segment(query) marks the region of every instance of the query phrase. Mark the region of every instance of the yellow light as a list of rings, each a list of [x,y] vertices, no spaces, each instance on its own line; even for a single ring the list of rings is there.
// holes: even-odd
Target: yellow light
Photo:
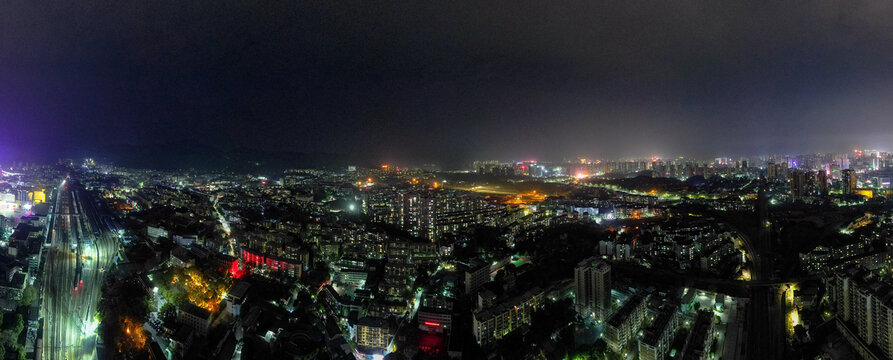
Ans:
[[[36,204],[40,203],[44,203],[46,200],[46,195],[44,190],[37,190],[30,193],[29,196],[32,202]]]

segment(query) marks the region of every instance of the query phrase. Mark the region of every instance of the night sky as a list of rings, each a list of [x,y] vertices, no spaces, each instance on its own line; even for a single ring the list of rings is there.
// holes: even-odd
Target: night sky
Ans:
[[[859,146],[887,149],[893,134],[893,1],[464,1],[399,4],[375,1],[69,1],[0,1],[0,157],[82,155],[115,144],[144,145],[183,141],[225,149],[248,148],[277,151],[342,153],[385,161],[456,163],[476,159],[559,159],[583,155],[598,157],[663,155],[728,156],[782,152],[837,151]]]

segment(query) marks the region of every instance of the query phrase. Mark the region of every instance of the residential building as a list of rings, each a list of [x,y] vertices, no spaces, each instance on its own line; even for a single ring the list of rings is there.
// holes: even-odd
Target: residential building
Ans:
[[[661,360],[667,358],[670,354],[670,347],[673,336],[678,326],[678,318],[676,308],[670,304],[666,304],[659,309],[655,319],[644,333],[643,337],[638,343],[639,360]]]
[[[630,341],[634,339],[642,324],[644,316],[648,295],[642,294],[636,294],[626,301],[620,309],[609,318],[605,327],[604,338],[607,343],[609,348],[620,354]]]
[[[611,308],[611,269],[609,264],[596,257],[592,257],[578,263],[575,269],[574,277],[575,285],[575,304],[577,312],[584,316],[593,315],[597,320],[604,321],[607,317]]]
[[[830,280],[829,286],[831,301],[837,312],[836,324],[838,328],[851,345],[862,358],[893,358],[893,308],[890,301],[893,296],[893,283],[886,280],[862,267],[851,267],[843,271],[836,272]]]
[[[476,338],[480,344],[485,345],[503,337],[512,331],[524,325],[530,325],[533,313],[542,305],[543,297],[543,291],[538,288],[534,288],[521,295],[517,296],[492,307],[478,312],[473,315],[473,330]]]
[[[478,289],[486,283],[490,281],[490,266],[476,259],[471,262],[471,263],[465,273],[465,294],[471,296],[475,295]]]
[[[372,349],[386,350],[389,343],[389,331],[387,323],[384,319],[376,317],[365,317],[358,320],[354,327],[355,341],[357,345]]]

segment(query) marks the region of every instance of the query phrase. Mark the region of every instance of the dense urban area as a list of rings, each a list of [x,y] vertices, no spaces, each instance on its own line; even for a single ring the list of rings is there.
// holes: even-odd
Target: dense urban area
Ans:
[[[893,354],[893,153],[857,148],[844,153],[741,158],[602,160],[580,158],[550,163],[531,161],[477,161],[464,171],[442,171],[435,166],[405,167],[395,164],[324,169],[293,169],[272,173],[180,171],[122,168],[90,159],[63,159],[52,165],[5,163],[0,184],[0,309],[0,359],[647,359],[890,358]]]

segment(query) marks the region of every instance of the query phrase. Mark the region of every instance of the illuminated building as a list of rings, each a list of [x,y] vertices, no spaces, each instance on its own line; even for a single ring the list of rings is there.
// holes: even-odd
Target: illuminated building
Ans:
[[[371,317],[365,317],[358,320],[354,327],[355,341],[357,345],[376,350],[386,350],[389,343],[389,332],[387,324],[385,320],[381,318]]]
[[[842,174],[841,185],[843,194],[848,195],[854,194],[855,190],[857,186],[857,178],[854,170],[850,169],[842,170]]]
[[[497,218],[506,211],[503,207],[495,206],[487,201],[485,196],[458,191],[438,189],[440,182],[436,182],[434,187],[425,190],[393,191],[386,189],[379,189],[363,192],[363,211],[377,223],[388,223],[399,227],[414,236],[433,242],[444,234],[457,232],[477,224],[482,224]]]
[[[29,196],[30,199],[33,204],[45,203],[46,201],[46,194],[44,190],[37,190],[30,193]]]
[[[363,270],[359,270],[349,269],[342,268],[337,274],[337,279],[340,283],[344,284],[348,284],[360,287],[364,286],[368,276],[368,272]]]
[[[424,193],[415,193],[406,195],[403,200],[403,228],[408,231],[411,235],[425,239],[430,239],[433,241],[435,237],[435,225],[436,223],[435,216],[437,205],[437,199],[431,194],[426,192]]]
[[[770,181],[777,181],[785,179],[787,176],[787,164],[778,164],[771,162],[767,164],[767,179]]]
[[[450,331],[452,324],[452,307],[449,306],[441,308],[428,306],[421,306],[417,312],[419,329],[432,333],[442,333]]]
[[[276,271],[284,273],[289,276],[294,277],[300,277],[302,272],[302,264],[295,260],[283,258],[271,255],[264,254],[258,251],[246,248],[242,248],[241,257],[244,263],[256,266],[263,265],[272,271]]]
[[[543,295],[542,290],[538,288],[534,288],[521,295],[503,302],[492,307],[475,313],[473,317],[473,328],[474,334],[479,344],[485,345],[501,338],[517,328],[531,323],[533,314],[540,306],[543,300]]]
[[[874,191],[870,189],[854,189],[852,193],[856,195],[860,195],[865,197],[867,199],[871,199],[874,195]]]
[[[644,319],[644,314],[648,296],[643,294],[637,294],[632,297],[615,313],[610,317],[605,328],[604,338],[609,348],[616,352],[620,353],[629,341],[634,339],[641,326]]]
[[[574,278],[575,284],[575,306],[578,313],[585,317],[590,314],[594,315],[596,319],[604,321],[611,309],[611,269],[609,264],[595,257],[594,257],[579,262],[575,268]]]
[[[173,235],[172,239],[174,243],[179,245],[188,247],[198,241],[198,239],[196,235]]]
[[[435,222],[435,236],[439,237],[441,234],[454,233],[466,229],[473,225],[482,223],[489,219],[496,218],[505,214],[506,210],[502,207],[478,207],[468,206],[468,209],[438,213]]]
[[[790,195],[792,200],[796,200],[808,195],[808,182],[807,178],[811,175],[807,172],[797,170],[790,173]]]
[[[877,275],[863,268],[852,267],[844,271],[836,272],[830,283],[831,302],[837,310],[836,324],[839,331],[862,358],[868,359],[893,357],[893,309],[889,301],[893,293],[893,284]],[[882,354],[877,354],[878,349]]]
[[[147,226],[147,235],[150,239],[154,240],[161,239],[165,239],[169,237],[168,231],[164,227]]]
[[[475,161],[473,165],[478,174],[492,175],[505,176],[511,176],[515,175],[516,166],[512,163],[501,163],[498,161]]]
[[[664,305],[658,312],[656,319],[652,322],[650,327],[645,332],[643,338],[638,341],[638,351],[640,360],[661,360],[669,357],[671,344],[672,339],[678,325],[678,318],[676,310],[672,305]]]
[[[827,247],[821,246],[817,246],[813,249],[804,253],[799,253],[800,264],[801,268],[809,272],[815,273],[823,269],[831,259],[831,253]]]

